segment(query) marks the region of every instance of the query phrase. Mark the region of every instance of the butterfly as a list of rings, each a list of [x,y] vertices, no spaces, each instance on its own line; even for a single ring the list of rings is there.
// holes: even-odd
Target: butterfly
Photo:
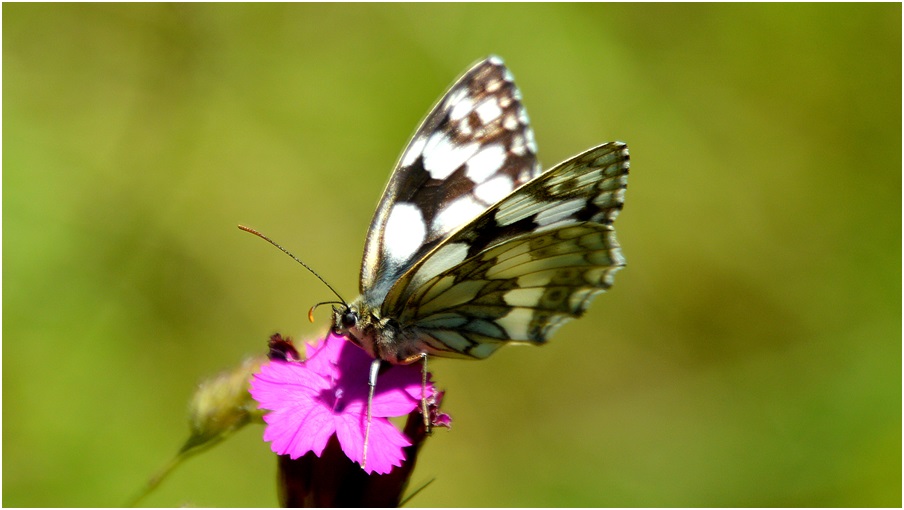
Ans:
[[[424,119],[401,156],[384,191],[367,234],[360,276],[360,297],[333,307],[331,330],[356,343],[376,359],[403,365],[432,356],[483,359],[510,342],[545,343],[562,324],[583,314],[595,296],[612,286],[614,274],[626,264],[612,226],[623,205],[629,168],[628,148],[623,142],[609,142],[587,150],[543,172],[540,167],[534,135],[512,75],[499,57],[493,55],[475,64],[452,85]],[[376,364],[371,377],[375,385]]]

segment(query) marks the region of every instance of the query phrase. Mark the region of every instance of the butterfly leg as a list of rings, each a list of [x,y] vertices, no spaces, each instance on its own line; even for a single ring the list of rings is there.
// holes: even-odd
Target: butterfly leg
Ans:
[[[410,364],[420,360],[422,363],[422,385],[421,410],[423,417],[426,434],[431,434],[432,423],[430,419],[427,398],[427,362],[428,354],[424,352],[409,357],[402,360],[401,364]]]
[[[382,362],[380,359],[376,359],[371,362],[368,381],[368,398],[366,408],[366,415],[365,434],[362,459],[362,468],[366,468],[367,456],[372,414],[371,416],[372,403],[379,371]]]
[[[427,403],[427,360],[428,356],[426,352],[420,354],[422,361],[422,395],[421,404],[425,430],[427,435],[431,435],[431,426],[432,424],[429,415]]]

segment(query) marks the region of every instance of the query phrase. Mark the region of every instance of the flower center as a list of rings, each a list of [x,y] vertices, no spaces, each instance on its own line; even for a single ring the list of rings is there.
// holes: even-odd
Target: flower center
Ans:
[[[342,388],[337,387],[334,391],[333,396],[334,399],[332,409],[333,413],[337,413],[341,412],[344,405],[341,403],[344,392]]]
[[[346,393],[346,389],[338,384],[338,380],[333,380],[331,386],[322,390],[319,395],[318,400],[326,407],[330,409],[333,414],[342,414],[347,404]]]

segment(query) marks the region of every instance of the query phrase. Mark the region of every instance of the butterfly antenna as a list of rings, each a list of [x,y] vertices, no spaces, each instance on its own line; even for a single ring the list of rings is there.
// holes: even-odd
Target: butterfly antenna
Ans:
[[[239,229],[257,236],[268,242],[289,256],[309,271],[330,289],[339,299],[342,304],[346,304],[347,303],[338,292],[315,271],[310,267],[286,249],[262,233],[250,227],[242,225],[238,225]],[[313,311],[313,307],[309,313],[309,319]]]
[[[338,304],[344,306],[347,311],[349,308],[349,304],[343,301],[328,301],[324,302],[321,302],[314,305],[310,308],[308,314],[308,318],[311,323],[315,323],[313,314],[316,308],[322,305],[329,304]]]

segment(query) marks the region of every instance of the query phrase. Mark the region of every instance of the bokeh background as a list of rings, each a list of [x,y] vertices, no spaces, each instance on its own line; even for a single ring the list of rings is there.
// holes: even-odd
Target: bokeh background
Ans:
[[[484,362],[444,361],[431,364],[455,421],[453,431],[437,431],[424,450],[411,484],[435,481],[411,503],[418,506],[901,506],[901,4],[663,5],[434,4],[430,5],[111,5],[3,4],[3,451],[4,506],[106,506],[123,504],[186,438],[186,403],[200,379],[263,351],[273,331],[307,340],[324,333],[329,314],[307,323],[308,306],[333,297],[314,277],[273,248],[235,228],[241,222],[260,228],[304,259],[346,295],[354,295],[364,235],[390,169],[419,121],[449,84],[474,61],[492,52],[503,56],[519,82],[546,167],[603,141],[629,142],[633,165],[626,206],[616,225],[629,265],[583,319],[565,326],[548,346],[505,349]],[[275,506],[275,459],[255,425],[181,466],[143,503],[156,506]]]

